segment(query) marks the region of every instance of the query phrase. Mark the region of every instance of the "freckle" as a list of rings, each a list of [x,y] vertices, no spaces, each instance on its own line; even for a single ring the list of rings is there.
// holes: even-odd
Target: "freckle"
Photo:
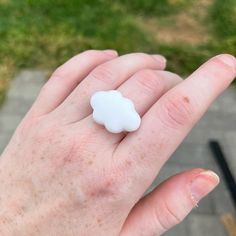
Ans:
[[[184,97],[183,100],[187,103],[189,103],[189,98],[188,97]]]
[[[88,163],[88,165],[92,165],[93,163],[93,161],[91,159]]]
[[[142,160],[145,159],[145,154],[141,154],[141,158]]]
[[[98,225],[101,226],[102,226],[102,221],[99,217],[97,220]]]
[[[130,162],[132,161],[126,160],[126,162],[127,166],[131,166],[132,163]]]

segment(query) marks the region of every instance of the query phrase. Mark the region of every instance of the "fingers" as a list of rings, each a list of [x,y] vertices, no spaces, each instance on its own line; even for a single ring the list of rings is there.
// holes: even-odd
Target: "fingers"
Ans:
[[[200,200],[215,188],[219,182],[219,179],[217,175],[211,171],[207,171],[202,169],[193,169],[174,176],[165,181],[152,192],[139,201],[131,211],[121,231],[120,236],[129,236],[134,235],[139,236],[143,235],[147,236],[156,235],[160,235],[182,221],[197,204]]]
[[[149,70],[141,70],[135,74],[129,79],[120,86],[117,90],[121,92],[124,96],[132,100],[135,106],[136,111],[138,112],[140,116],[143,116],[146,111],[165,93],[171,88],[183,80],[176,74],[169,72],[165,71]],[[103,127],[100,131],[100,141],[108,143],[107,141],[109,140],[109,144],[111,143],[116,144],[124,137],[124,133],[116,134],[116,135],[109,133]],[[92,116],[88,116],[83,122],[85,122],[87,126],[98,125],[92,121]]]
[[[227,55],[221,55],[211,59],[203,65],[188,78],[176,86],[161,97],[143,117],[140,129],[137,132],[131,133],[124,139],[116,150],[116,154],[124,158],[126,152],[130,153],[127,158],[135,157],[135,159],[142,170],[144,175],[148,174],[151,183],[157,172],[177,147],[194,125],[201,117],[211,103],[233,80],[236,75],[236,60],[233,56]],[[144,166],[148,167],[144,171]]]
[[[100,64],[112,59],[117,56],[117,52],[112,50],[99,51],[97,50],[90,50],[82,53],[72,58],[64,64],[59,67],[52,75],[51,77],[42,89],[34,105],[31,110],[31,114],[32,113],[39,116],[49,112],[56,108],[72,91],[90,71]]]
[[[145,69],[164,69],[165,65],[165,59],[161,56],[154,56],[141,53],[135,53],[122,56],[110,61],[103,64],[94,69],[72,93],[59,108],[58,111],[61,114],[69,114],[64,117],[64,123],[71,123],[82,119],[87,116],[91,113],[91,109],[89,103],[91,97],[94,92],[101,90],[106,90],[115,89],[120,86],[123,82],[129,78],[138,71]]]
[[[166,92],[173,87],[183,80],[176,74],[167,71],[153,70],[143,70],[138,72],[128,80],[117,89],[126,97],[132,100],[135,106],[136,111],[138,112],[140,116],[143,116],[146,111]]]

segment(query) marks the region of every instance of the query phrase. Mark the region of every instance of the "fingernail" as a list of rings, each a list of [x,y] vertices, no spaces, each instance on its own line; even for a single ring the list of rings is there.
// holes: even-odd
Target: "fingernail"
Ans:
[[[115,50],[111,50],[110,49],[102,51],[109,55],[113,56],[117,56],[118,54],[119,53]]]
[[[233,56],[229,54],[224,54],[217,56],[218,58],[219,59],[227,65],[234,68],[236,71],[236,58]]]
[[[158,54],[156,55],[152,55],[154,59],[155,59],[160,62],[165,66],[167,61],[167,59],[163,56]]]
[[[209,193],[219,184],[220,180],[217,174],[209,170],[207,170],[199,173],[194,179],[191,184],[191,192],[193,199],[197,202],[198,202],[205,196]]]

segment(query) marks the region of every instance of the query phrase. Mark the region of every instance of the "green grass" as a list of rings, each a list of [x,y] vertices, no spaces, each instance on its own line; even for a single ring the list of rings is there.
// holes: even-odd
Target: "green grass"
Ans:
[[[146,15],[155,17],[156,16],[162,16],[171,15],[182,10],[192,2],[194,0],[176,0],[172,1],[164,0],[146,0],[148,1],[142,0],[120,0],[116,2],[118,2],[122,4],[127,9],[132,12],[136,14]]]
[[[215,48],[217,52],[226,51],[227,51],[233,54],[236,54],[236,1],[234,0],[220,1],[222,0],[215,0],[215,4],[211,7],[209,16],[209,20],[211,23],[211,28],[210,29],[213,34],[215,38],[215,42],[213,43],[212,43]]]
[[[119,0],[115,1],[107,0],[72,0],[68,1],[62,0],[0,0],[0,102],[4,99],[5,92],[9,81],[13,76],[16,71],[22,68],[39,68],[52,69],[79,52],[87,49],[94,48],[100,49],[111,48],[118,50],[121,54],[134,51],[143,51],[149,53],[163,53],[168,59],[168,65],[169,69],[184,75],[189,73],[205,60],[216,53],[226,52],[236,54],[236,0],[230,0],[226,1],[218,0],[214,0],[208,12],[207,16],[202,21],[209,35],[209,41],[200,43],[191,43],[181,42],[173,43],[157,40],[153,32],[148,29],[145,25],[147,20],[153,20],[161,22],[166,27],[172,26],[172,21],[177,15],[190,9],[196,1],[190,0]],[[140,25],[140,18],[144,23]]]

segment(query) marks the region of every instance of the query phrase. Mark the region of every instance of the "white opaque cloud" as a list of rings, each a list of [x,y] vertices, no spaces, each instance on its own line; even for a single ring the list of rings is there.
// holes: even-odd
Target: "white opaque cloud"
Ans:
[[[140,127],[141,119],[139,115],[136,111],[133,102],[129,99],[123,97],[121,93],[115,90],[111,90],[109,91],[100,91],[95,93],[91,98],[90,103],[93,109],[93,117],[96,123],[104,125],[107,130],[112,133],[119,133],[124,131],[131,132],[136,130]]]

